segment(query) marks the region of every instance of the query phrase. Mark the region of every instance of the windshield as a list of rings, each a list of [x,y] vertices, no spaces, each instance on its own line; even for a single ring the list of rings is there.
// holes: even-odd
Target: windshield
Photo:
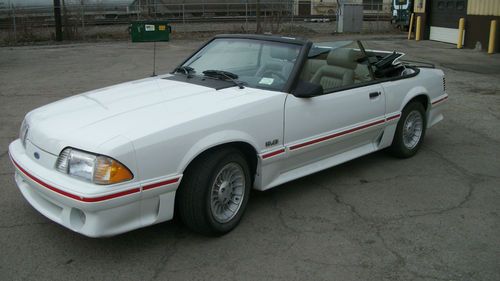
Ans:
[[[323,54],[328,53],[332,50],[342,48],[358,48],[358,46],[357,42],[353,41],[335,41],[333,42],[328,42],[314,43],[311,48],[308,54],[309,59],[310,58]]]
[[[215,73],[212,71],[221,71],[226,74],[217,76],[222,79],[226,79],[233,78],[246,86],[281,91],[288,80],[299,53],[302,46],[293,44],[250,39],[221,38],[213,40],[181,66],[189,70],[190,75],[206,76]]]
[[[394,6],[405,5],[408,3],[408,0],[394,0],[393,3]]]

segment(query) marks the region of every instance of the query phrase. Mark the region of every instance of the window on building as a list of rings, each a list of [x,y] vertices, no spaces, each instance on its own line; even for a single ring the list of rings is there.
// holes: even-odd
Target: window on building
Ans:
[[[382,10],[383,8],[383,0],[363,0],[363,4],[364,10]]]

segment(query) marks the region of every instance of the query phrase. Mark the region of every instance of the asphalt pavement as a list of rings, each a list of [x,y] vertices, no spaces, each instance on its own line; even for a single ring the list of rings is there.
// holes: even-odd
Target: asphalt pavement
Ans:
[[[444,120],[427,132],[423,147],[415,157],[406,160],[396,159],[383,152],[378,152],[283,185],[269,191],[252,193],[246,214],[241,223],[234,231],[220,238],[209,238],[194,234],[177,222],[168,222],[109,238],[93,239],[74,233],[43,217],[26,202],[14,183],[12,166],[7,153],[8,144],[18,137],[18,131],[25,113],[39,106],[85,91],[151,75],[153,54],[151,44],[134,44],[126,42],[94,43],[4,48],[0,48],[0,225],[0,280],[344,280],[500,280],[500,54],[489,55],[471,50],[457,50],[453,45],[428,41],[415,42],[391,35],[366,37],[368,47],[406,52],[408,58],[432,62],[445,71],[449,98]],[[203,42],[196,40],[178,40],[157,45],[157,73],[166,73]],[[322,37],[316,41],[328,41],[334,38]]]

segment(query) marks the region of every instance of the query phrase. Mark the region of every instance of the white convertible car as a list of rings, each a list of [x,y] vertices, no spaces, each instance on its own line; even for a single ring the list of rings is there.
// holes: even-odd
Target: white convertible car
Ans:
[[[428,65],[400,60],[402,53],[366,50],[359,41],[316,44],[304,39],[258,35],[220,35],[210,40],[169,74],[125,83],[73,96],[28,112],[22,124],[19,138],[10,144],[9,153],[15,169],[15,180],[26,200],[44,216],[72,230],[91,237],[110,236],[172,219],[175,212],[190,229],[208,235],[221,235],[233,229],[241,219],[249,199],[250,189],[265,190],[378,150],[386,148],[398,157],[410,157],[418,151],[427,129],[443,119],[442,106],[447,97],[443,72]]]

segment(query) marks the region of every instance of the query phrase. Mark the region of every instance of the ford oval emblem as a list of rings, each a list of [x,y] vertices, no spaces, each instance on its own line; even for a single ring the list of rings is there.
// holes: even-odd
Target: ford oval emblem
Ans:
[[[38,152],[36,152],[35,151],[34,156],[37,160],[38,158],[39,160],[40,156]]]

